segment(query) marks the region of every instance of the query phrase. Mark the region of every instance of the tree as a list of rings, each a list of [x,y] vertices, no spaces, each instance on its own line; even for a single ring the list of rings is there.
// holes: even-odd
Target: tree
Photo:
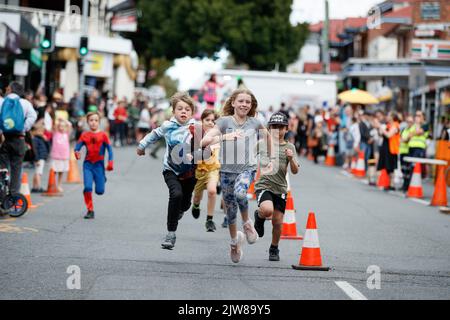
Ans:
[[[144,59],[146,67],[149,67],[153,58],[164,58],[171,61],[185,56],[196,57],[213,57],[215,53],[224,47],[229,50],[237,63],[247,64],[251,69],[266,70],[271,70],[278,64],[282,71],[298,57],[298,53],[306,38],[308,29],[306,24],[291,26],[289,19],[291,12],[292,0],[257,0],[253,1],[235,0],[154,0],[150,1],[138,0],[137,5],[141,13],[139,20],[139,31],[132,38],[136,49]]]

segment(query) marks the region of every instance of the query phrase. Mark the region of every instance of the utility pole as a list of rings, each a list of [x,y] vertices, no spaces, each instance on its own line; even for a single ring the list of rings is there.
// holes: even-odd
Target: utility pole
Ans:
[[[85,60],[85,56],[81,55],[80,54],[79,71],[79,88],[81,104],[81,105],[84,110],[84,96],[85,90],[84,86],[85,82],[84,70]],[[83,0],[82,22],[82,27],[81,36],[88,36],[88,21],[89,1],[87,0]]]
[[[323,69],[323,73],[328,74],[330,73],[330,64],[329,43],[329,4],[328,0],[325,0],[325,18],[322,33],[322,53]]]

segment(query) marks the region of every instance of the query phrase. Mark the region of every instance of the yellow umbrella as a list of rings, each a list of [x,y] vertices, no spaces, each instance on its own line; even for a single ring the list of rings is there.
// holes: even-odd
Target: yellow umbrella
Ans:
[[[345,102],[353,104],[362,104],[366,105],[371,104],[378,104],[379,100],[372,95],[366,91],[361,90],[357,89],[353,89],[341,93],[338,96],[339,99]]]

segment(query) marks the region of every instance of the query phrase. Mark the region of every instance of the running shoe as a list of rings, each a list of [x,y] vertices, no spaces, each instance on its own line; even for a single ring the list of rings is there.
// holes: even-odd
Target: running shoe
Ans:
[[[247,242],[250,244],[254,244],[259,238],[258,234],[255,229],[253,225],[253,223],[251,219],[249,219],[243,226],[244,232],[247,239]]]
[[[235,244],[230,244],[230,256],[233,263],[239,263],[243,256],[242,245],[244,241],[245,236],[244,235],[241,231],[238,231],[237,234],[237,243]]]
[[[88,211],[84,218],[85,219],[93,219],[95,218],[95,214],[94,211]]]
[[[196,209],[195,205],[193,205],[192,210],[192,214],[195,219],[198,219],[200,215],[200,209],[198,206]]]
[[[166,249],[171,250],[174,248],[176,240],[176,236],[175,232],[169,232],[166,236],[164,240],[161,245],[163,249]]]
[[[259,237],[262,238],[264,235],[264,227],[265,219],[260,218],[258,214],[258,210],[255,210],[254,215],[255,220],[254,227],[257,232]]]
[[[269,250],[269,261],[280,261],[279,253],[279,249],[275,248],[272,248],[272,246]]]
[[[212,232],[216,231],[216,227],[214,221],[212,220],[208,220],[205,225],[207,232]]]
[[[223,228],[228,228],[228,220],[226,215],[225,215],[222,225]]]

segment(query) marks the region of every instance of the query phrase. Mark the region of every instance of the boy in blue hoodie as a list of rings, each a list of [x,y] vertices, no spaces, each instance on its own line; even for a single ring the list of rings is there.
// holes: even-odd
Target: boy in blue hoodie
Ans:
[[[169,198],[167,222],[168,233],[161,245],[163,249],[173,249],[176,241],[176,231],[178,226],[178,222],[184,214],[191,206],[192,193],[196,184],[194,159],[193,152],[193,141],[195,121],[193,117],[195,106],[195,102],[187,93],[181,92],[175,94],[171,99],[171,104],[173,113],[173,117],[169,121],[165,121],[162,125],[147,135],[139,144],[137,150],[137,154],[141,156],[145,155],[145,148],[155,143],[162,138],[165,138],[166,144],[166,152],[164,158],[164,164],[163,175],[166,183],[169,189]]]

